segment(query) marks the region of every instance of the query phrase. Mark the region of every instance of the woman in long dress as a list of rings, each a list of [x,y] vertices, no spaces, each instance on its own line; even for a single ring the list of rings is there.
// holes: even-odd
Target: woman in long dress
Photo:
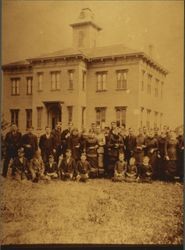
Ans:
[[[176,138],[176,135],[174,131],[171,131],[169,134],[169,136],[166,141],[165,146],[165,156],[166,160],[165,169],[165,176],[166,180],[174,180],[174,178],[177,174],[177,152],[178,142]]]

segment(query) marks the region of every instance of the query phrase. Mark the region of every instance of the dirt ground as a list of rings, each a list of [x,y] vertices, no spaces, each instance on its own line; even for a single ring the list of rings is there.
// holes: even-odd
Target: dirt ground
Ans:
[[[114,183],[109,180],[101,179],[91,180],[87,183],[65,182],[58,180],[47,183],[33,183],[27,181],[23,183],[7,178],[0,177],[1,195],[0,210],[1,208],[1,244],[23,244],[46,243],[110,243],[133,244],[182,244],[183,240],[183,185],[176,183],[153,182],[152,184],[130,183]]]

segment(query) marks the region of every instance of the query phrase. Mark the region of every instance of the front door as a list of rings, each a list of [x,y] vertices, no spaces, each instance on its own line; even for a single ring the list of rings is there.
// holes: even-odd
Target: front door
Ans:
[[[50,125],[51,129],[54,129],[56,126],[57,122],[61,122],[61,109],[57,106],[59,105],[52,105],[49,110],[49,127]]]

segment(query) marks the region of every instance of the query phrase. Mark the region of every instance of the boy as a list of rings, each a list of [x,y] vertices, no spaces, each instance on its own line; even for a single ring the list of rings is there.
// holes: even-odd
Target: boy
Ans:
[[[86,182],[89,178],[90,165],[88,161],[86,159],[86,155],[87,154],[83,153],[81,155],[80,161],[78,161],[76,169],[76,180],[79,181]]]
[[[59,167],[60,174],[61,176],[61,180],[72,180],[74,175],[75,168],[76,166],[75,161],[72,157],[72,153],[70,149],[67,149],[65,154],[65,158],[64,159],[63,158]]]
[[[123,152],[120,152],[119,155],[119,160],[115,163],[114,172],[114,176],[112,180],[115,181],[123,181],[125,178],[125,174],[127,169],[127,165],[125,159],[124,161],[125,157]]]
[[[136,182],[138,179],[137,173],[138,174],[136,163],[136,159],[133,157],[131,157],[129,161],[129,166],[128,164],[125,180],[128,182]]]
[[[51,179],[49,177],[44,175],[45,168],[44,165],[40,152],[41,151],[36,151],[34,156],[32,160],[30,162],[30,166],[29,168],[31,173],[32,179],[32,181],[37,183],[40,180],[47,180]]]
[[[54,160],[54,156],[53,155],[49,155],[49,161],[50,162],[46,163],[45,168],[45,172],[46,176],[50,177],[54,179],[58,178],[58,171],[57,164]]]
[[[152,177],[152,167],[149,163],[150,160],[148,156],[144,156],[143,160],[143,164],[140,166],[139,173],[139,182],[146,182],[151,183]]]
[[[18,156],[13,160],[12,167],[12,176],[14,179],[21,180],[29,179],[28,165],[28,161],[27,160],[24,156],[24,148],[20,148],[19,150],[18,148]]]

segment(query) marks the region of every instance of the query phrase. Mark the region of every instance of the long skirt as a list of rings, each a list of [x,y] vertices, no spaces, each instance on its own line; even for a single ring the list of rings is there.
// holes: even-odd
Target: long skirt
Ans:
[[[177,161],[175,160],[168,160],[167,162],[166,160],[165,167],[165,179],[169,180],[173,180],[177,173]]]

